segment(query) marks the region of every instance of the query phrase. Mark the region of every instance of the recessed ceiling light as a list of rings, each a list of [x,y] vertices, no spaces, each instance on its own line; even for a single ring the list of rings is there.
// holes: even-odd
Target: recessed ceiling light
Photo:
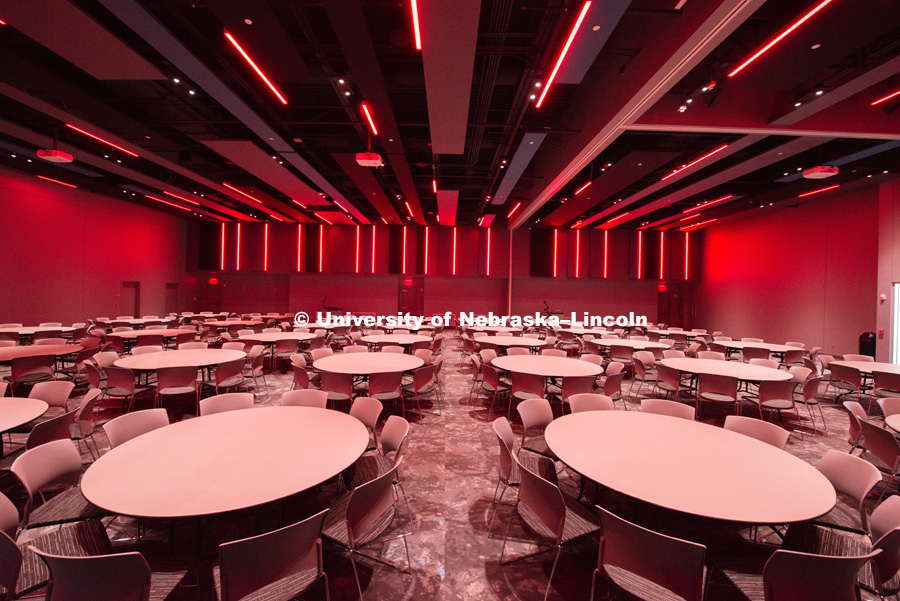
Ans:
[[[345,80],[343,79],[339,79],[338,82],[340,84],[344,84],[345,82]]]
[[[794,104],[795,107],[800,107],[802,103],[801,102],[797,102],[795,103]]]
[[[537,99],[536,98],[536,95],[532,94],[531,96],[530,94],[530,99],[533,100]]]
[[[816,96],[820,96],[825,92],[822,90],[817,90],[815,93]]]
[[[541,83],[540,82],[536,82],[535,85],[536,88],[540,88],[541,87]]]
[[[599,24],[592,27],[593,32],[594,31],[598,31],[600,28]]]
[[[345,91],[345,96],[350,96],[351,94],[351,92],[349,91]]]
[[[173,82],[177,84],[180,83],[180,79],[179,78],[175,78],[174,77]]]
[[[813,45],[810,48],[814,50],[820,48],[821,46],[822,45],[818,43]]]
[[[245,18],[244,21],[244,23],[248,25],[252,25],[253,23],[253,21],[249,18]]]
[[[196,92],[194,90],[190,90],[189,93],[191,95],[195,95]]]

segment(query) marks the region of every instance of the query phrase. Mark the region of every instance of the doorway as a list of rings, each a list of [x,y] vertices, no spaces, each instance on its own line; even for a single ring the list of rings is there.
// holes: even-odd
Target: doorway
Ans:
[[[420,277],[410,277],[404,276],[399,279],[398,310],[402,313],[409,313],[413,315],[419,316],[423,315],[424,305],[424,279]]]
[[[178,283],[166,283],[165,292],[165,314],[178,313]]]
[[[131,315],[137,318],[141,317],[140,306],[140,283],[135,281],[122,281],[119,299],[119,304],[118,311],[120,315]]]

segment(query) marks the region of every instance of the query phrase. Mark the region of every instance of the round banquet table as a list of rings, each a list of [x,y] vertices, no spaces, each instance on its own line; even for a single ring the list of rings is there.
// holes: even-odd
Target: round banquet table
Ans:
[[[492,360],[491,366],[507,371],[549,377],[560,378],[578,376],[597,376],[603,374],[603,368],[596,364],[578,359],[538,355],[516,355],[498,357]]]
[[[835,490],[829,481],[814,467],[785,451],[747,436],[699,422],[648,413],[616,411],[594,411],[557,418],[545,429],[545,439],[552,452],[574,470],[610,489],[660,507],[708,518],[755,524],[784,524],[813,519],[831,511],[836,501]]]
[[[578,327],[562,328],[559,332],[564,332],[571,333],[577,336],[582,336],[586,334],[591,335],[598,337],[603,335],[612,333],[611,331],[604,329],[586,328]]]
[[[136,340],[141,337],[156,335],[161,335],[165,338],[173,338],[181,334],[197,334],[196,330],[160,328],[161,329],[154,329],[126,332],[120,332],[108,334],[109,337],[118,337],[123,339]]]
[[[82,492],[90,502],[113,513],[138,517],[174,518],[208,515],[244,509],[283,498],[317,485],[342,472],[362,455],[368,441],[368,432],[360,421],[339,411],[304,407],[268,407],[232,411],[186,420],[143,434],[109,451],[88,468],[81,482]]]
[[[56,327],[46,326],[44,327],[16,327],[0,328],[0,333],[16,333],[21,337],[32,337],[36,332],[58,331],[63,334],[75,332],[75,328],[70,326],[62,326]]]
[[[740,380],[751,382],[774,381],[786,381],[792,379],[791,373],[763,366],[747,364],[734,361],[724,361],[712,359],[684,358],[661,359],[660,363],[677,371],[696,375],[701,374],[708,374],[734,377]]]
[[[521,327],[499,326],[466,326],[477,332],[493,332],[496,334],[509,334],[515,332],[520,332],[524,329]]]
[[[0,398],[0,432],[4,432],[27,423],[43,415],[48,409],[49,405],[44,401],[32,398],[12,397]]]
[[[803,350],[798,347],[794,347],[785,345],[770,343],[762,343],[742,341],[713,341],[713,343],[722,345],[730,349],[742,350],[746,347],[762,348],[767,349],[770,353],[781,354],[794,350]]]
[[[242,314],[241,317],[244,320],[266,320],[273,319],[279,321],[286,319],[293,318],[294,314],[268,314],[264,315],[258,314]]]
[[[82,346],[74,344],[67,344],[63,345],[36,345],[18,346],[0,347],[0,363],[10,363],[14,358],[48,355],[53,355],[57,357],[69,355],[83,350]]]
[[[629,347],[635,350],[658,349],[670,349],[671,347],[661,343],[641,340],[621,339],[595,339],[594,342],[600,346],[616,346]]]
[[[885,418],[885,422],[887,426],[896,431],[900,431],[900,414],[893,414]]]
[[[264,321],[254,320],[249,321],[245,320],[228,321],[218,320],[214,320],[212,321],[206,321],[201,324],[205,326],[213,326],[219,329],[224,329],[233,326],[239,326],[243,329],[251,328],[256,325],[264,324]]]
[[[208,367],[226,362],[245,358],[247,353],[237,350],[211,349],[193,349],[185,350],[163,351],[123,357],[114,362],[114,366],[140,371],[153,371],[166,367]]]
[[[900,365],[896,364],[880,362],[854,361],[844,361],[833,361],[829,364],[835,364],[856,369],[865,374],[870,374],[874,371],[889,372],[889,373],[900,374]]]
[[[127,323],[133,327],[137,327],[140,328],[145,327],[148,322],[155,322],[165,324],[175,319],[174,317],[166,316],[167,317],[153,318],[115,319],[110,319],[108,323]]]
[[[307,341],[315,338],[315,334],[302,332],[270,332],[241,336],[239,341],[244,342],[257,343],[265,345],[272,345],[281,340],[296,340],[299,342]]]
[[[410,346],[415,343],[420,342],[424,342],[431,343],[432,339],[430,336],[407,334],[386,334],[384,335],[373,335],[363,336],[361,340],[372,345],[384,343],[390,344],[394,344],[402,346]]]
[[[393,373],[412,370],[424,365],[424,360],[408,354],[373,352],[375,353],[359,353],[337,354],[318,359],[312,364],[315,369],[328,372],[352,375],[369,375],[373,373]]]
[[[484,342],[502,347],[526,347],[533,348],[542,346],[546,343],[543,340],[518,336],[485,336],[477,338],[477,342],[482,343]]]

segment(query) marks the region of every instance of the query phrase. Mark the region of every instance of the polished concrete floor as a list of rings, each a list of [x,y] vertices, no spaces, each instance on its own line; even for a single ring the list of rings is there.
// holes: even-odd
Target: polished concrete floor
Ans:
[[[499,565],[503,533],[511,517],[513,542],[507,546],[514,556],[538,549],[533,535],[512,514],[511,505],[500,506],[490,529],[498,460],[498,444],[490,422],[507,411],[505,400],[491,411],[487,400],[470,401],[468,395],[472,381],[469,365],[462,361],[452,338],[447,341],[442,381],[444,396],[440,415],[409,410],[410,443],[402,472],[414,522],[410,526],[405,520],[395,523],[394,533],[406,532],[412,563],[407,575],[363,559],[357,563],[366,600],[428,599],[436,600],[538,600],[544,597],[554,553],[508,565]],[[214,599],[208,567],[219,543],[251,535],[303,518],[331,504],[340,492],[336,483],[329,483],[316,490],[307,491],[285,501],[251,511],[175,523],[148,521],[139,540],[135,521],[121,517],[109,522],[108,530],[118,550],[137,549],[152,557],[179,557],[196,566],[172,599]],[[706,544],[713,568],[741,557],[763,560],[777,548],[778,537],[763,529],[763,542],[748,542],[748,527],[718,523],[653,508],[609,492],[599,492],[598,502],[627,518],[664,532]],[[599,549],[596,539],[587,538],[568,547],[562,554],[548,598],[556,600],[587,600]],[[804,430],[804,439],[792,434],[785,449],[814,465],[827,449],[847,450],[848,419],[842,407],[823,401],[828,431],[813,432],[806,418],[799,423],[786,419],[786,427]],[[349,557],[335,545],[326,543],[324,563],[329,577],[332,600],[358,598]],[[257,406],[276,405],[291,382],[289,373],[267,373],[268,395],[263,391],[256,397]],[[729,600],[743,598],[715,568],[707,599]],[[402,538],[370,549],[372,554],[407,567]],[[639,410],[639,398],[656,395],[648,384],[626,396],[629,410]],[[560,481],[565,494],[577,495],[578,477],[561,469]],[[169,406],[172,419],[193,418],[191,401]],[[101,427],[94,434],[102,453],[109,448]],[[707,411],[706,421],[720,426],[725,415]],[[325,599],[322,588],[316,585],[303,598]],[[607,594],[605,581],[598,579],[598,599]],[[117,415],[116,408],[102,412],[100,422]],[[285,461],[310,461],[316,458],[286,456]],[[436,411],[434,403],[425,402],[422,409]],[[151,405],[150,399],[138,402],[139,408]],[[83,459],[87,468],[91,458],[85,451]],[[514,500],[513,493],[506,493],[505,502]],[[625,393],[629,393],[630,381],[626,380]]]

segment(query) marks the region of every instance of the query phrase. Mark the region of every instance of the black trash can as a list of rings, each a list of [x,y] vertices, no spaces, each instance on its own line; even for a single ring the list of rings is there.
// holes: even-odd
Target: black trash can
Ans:
[[[865,332],[859,336],[859,354],[868,355],[874,358],[875,357],[876,343],[876,334],[873,332]]]

